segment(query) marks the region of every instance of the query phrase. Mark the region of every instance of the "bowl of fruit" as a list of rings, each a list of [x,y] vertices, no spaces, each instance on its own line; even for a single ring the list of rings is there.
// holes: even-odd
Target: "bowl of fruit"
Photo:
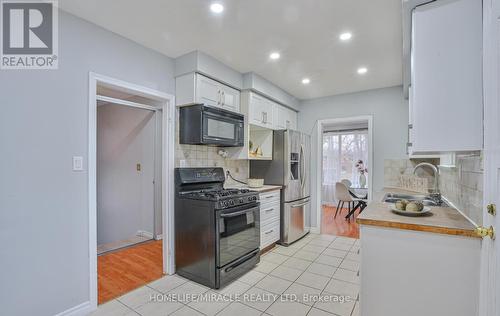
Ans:
[[[395,203],[390,205],[391,211],[397,214],[405,216],[428,216],[431,212],[431,208],[424,206],[422,202],[417,200],[413,201],[403,200],[399,200]]]

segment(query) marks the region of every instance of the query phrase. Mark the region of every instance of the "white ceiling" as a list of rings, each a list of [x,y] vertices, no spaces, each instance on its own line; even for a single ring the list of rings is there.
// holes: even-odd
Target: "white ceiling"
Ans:
[[[63,0],[59,2],[62,9],[164,54],[174,58],[194,50],[201,50],[243,73],[253,71],[269,80],[300,99],[304,99],[398,85],[402,83],[402,51],[401,0],[221,0],[225,7],[224,12],[218,16],[209,10],[210,0]],[[353,37],[349,42],[341,42],[337,37],[344,31],[352,31]],[[282,57],[276,61],[271,61],[268,54],[273,51],[279,51]],[[368,73],[362,77],[355,72],[360,65],[368,68]],[[312,79],[310,85],[302,85],[301,80],[305,77]]]

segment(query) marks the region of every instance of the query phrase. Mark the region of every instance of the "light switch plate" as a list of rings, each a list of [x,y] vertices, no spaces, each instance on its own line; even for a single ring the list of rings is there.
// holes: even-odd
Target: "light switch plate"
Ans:
[[[73,171],[83,171],[83,157],[81,156],[73,156]]]

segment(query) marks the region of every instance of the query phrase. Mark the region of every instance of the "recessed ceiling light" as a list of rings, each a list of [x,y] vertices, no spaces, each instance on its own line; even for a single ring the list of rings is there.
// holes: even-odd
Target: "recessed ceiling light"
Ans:
[[[361,67],[357,69],[357,73],[360,74],[366,74],[368,70],[366,67]]]
[[[349,40],[350,38],[351,40],[352,34],[353,33],[347,32],[340,34],[339,38],[341,39],[339,40],[345,41]]]
[[[218,14],[223,12],[224,10],[224,6],[222,4],[218,3],[213,3],[210,5],[210,9],[213,13],[217,13]]]
[[[302,78],[302,83],[305,84],[309,84],[310,83],[310,79],[308,78],[304,78],[303,80]]]
[[[280,57],[280,53],[276,52],[273,52],[269,55],[270,59],[275,60],[279,59]]]

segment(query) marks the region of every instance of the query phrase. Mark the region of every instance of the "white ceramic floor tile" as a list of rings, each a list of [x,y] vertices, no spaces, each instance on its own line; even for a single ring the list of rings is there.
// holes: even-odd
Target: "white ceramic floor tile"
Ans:
[[[338,237],[334,235],[322,234],[321,235],[317,235],[316,239],[321,239],[331,241],[335,240]]]
[[[333,314],[319,309],[313,307],[310,311],[309,310],[308,316],[337,316]]]
[[[270,306],[266,313],[270,315],[277,316],[306,316],[311,307],[307,305],[296,302],[282,301],[278,299],[274,304]]]
[[[120,302],[133,309],[136,309],[141,306],[152,301],[152,299],[157,295],[161,295],[161,293],[157,291],[146,286],[139,288],[128,293],[118,298]]]
[[[326,286],[330,279],[326,277],[320,275],[307,272],[304,272],[296,281],[296,283],[322,290]]]
[[[338,258],[339,257],[334,257],[322,254],[322,255],[318,257],[315,261],[317,263],[328,265],[332,266],[337,267],[341,265],[342,259]]]
[[[279,266],[278,264],[265,261],[263,261],[261,260],[259,264],[258,263],[254,269],[256,271],[267,274],[269,273],[277,267]]]
[[[292,282],[283,279],[268,275],[260,281],[255,285],[257,287],[276,294],[280,294],[284,292],[292,283]]]
[[[97,310],[90,314],[90,316],[123,316],[127,315],[127,316],[131,313],[136,314],[133,310],[116,300],[113,300],[98,306]]]
[[[249,272],[239,278],[238,277],[238,281],[248,284],[253,285],[257,283],[259,281],[266,276],[266,274],[258,271],[254,269],[254,270],[249,271]]]
[[[308,245],[316,245],[325,247],[329,246],[331,242],[330,240],[318,239],[314,239],[310,241]]]
[[[168,292],[167,294],[171,295],[173,299],[182,303],[186,304],[190,301],[192,296],[203,294],[209,290],[209,288],[194,282],[189,281],[183,284]]]
[[[360,262],[361,258],[359,254],[351,253],[351,252],[347,254],[345,258],[346,259],[354,261]]]
[[[261,311],[240,303],[238,302],[233,302],[228,306],[221,311],[217,316],[257,316],[261,315]]]
[[[337,270],[337,267],[336,267],[315,262],[308,267],[306,271],[312,273],[318,274],[327,277],[331,278],[336,270]]]
[[[313,252],[319,253],[323,252],[326,248],[326,246],[314,245],[309,244],[305,246],[301,249],[301,250]]]
[[[287,256],[272,252],[270,252],[261,257],[262,262],[263,261],[265,261],[277,264],[280,264],[287,260],[289,257]]]
[[[293,255],[294,258],[297,258],[310,261],[314,261],[319,255],[319,253],[315,252],[306,251],[302,249]]]
[[[206,293],[208,298],[204,300],[195,301],[189,302],[188,306],[208,316],[212,316],[218,313],[223,309],[231,303],[225,299],[221,299],[222,294],[210,291]]]
[[[165,293],[166,293],[179,286],[187,282],[188,280],[177,275],[170,275],[163,277],[160,279],[155,281],[148,284],[148,286],[160,292]]]
[[[291,258],[290,258],[281,265],[284,266],[292,268],[303,271],[307,269],[307,267],[313,262],[306,260],[293,257]]]
[[[357,276],[357,272],[352,271],[339,268],[335,273],[333,277],[333,278],[344,281],[352,283],[359,284],[359,277]]]
[[[182,308],[184,305],[178,302],[150,302],[146,304],[139,307],[135,309],[137,313],[143,316],[162,316],[169,315]]]
[[[344,237],[341,236],[336,238],[335,242],[340,242],[352,245],[356,244],[354,243],[359,239],[354,238]]]
[[[281,265],[271,272],[270,275],[294,282],[303,272],[302,270],[299,270]]]
[[[325,288],[324,291],[330,293],[338,295],[349,296],[354,300],[357,299],[359,291],[359,285],[352,283],[339,280],[335,279],[331,279]]]
[[[277,253],[282,255],[291,256],[297,252],[300,248],[296,248],[279,246],[277,248],[272,251],[275,253]]]
[[[359,306],[359,302],[358,300],[355,304],[354,308],[352,312],[351,316],[358,316],[360,315]]]
[[[341,250],[345,251],[349,251],[352,246],[351,244],[341,243],[337,243],[334,241],[327,247],[329,248]]]
[[[242,294],[248,290],[251,286],[250,284],[245,283],[241,282],[238,280],[232,282],[226,286],[217,290],[212,290],[214,291],[221,294],[234,296],[237,295]]]
[[[312,306],[317,299],[315,297],[319,296],[321,294],[321,290],[306,286],[301,284],[295,283],[293,283],[283,294],[284,298],[287,295],[296,295],[297,301],[303,304],[309,305]]]
[[[345,259],[345,261],[344,259],[339,267],[347,270],[355,271],[355,272],[359,271],[360,265],[360,263],[359,262]]]
[[[342,302],[338,301],[334,301],[334,299],[330,300],[332,301],[325,301],[317,302],[314,304],[314,308],[317,308],[324,311],[332,313],[336,315],[343,316],[350,316],[354,306],[355,302],[356,301],[346,301]],[[328,293],[324,293],[321,295],[328,295]],[[332,294],[334,298],[336,296]]]
[[[263,312],[279,297],[279,294],[272,293],[260,288],[254,287],[243,294],[242,303]]]
[[[201,316],[205,315],[187,306],[185,306],[180,309],[176,311],[171,315],[173,316]]]
[[[324,250],[322,254],[335,257],[342,258],[342,259],[346,257],[348,254],[348,252],[347,251],[330,248],[326,248],[328,249]]]

